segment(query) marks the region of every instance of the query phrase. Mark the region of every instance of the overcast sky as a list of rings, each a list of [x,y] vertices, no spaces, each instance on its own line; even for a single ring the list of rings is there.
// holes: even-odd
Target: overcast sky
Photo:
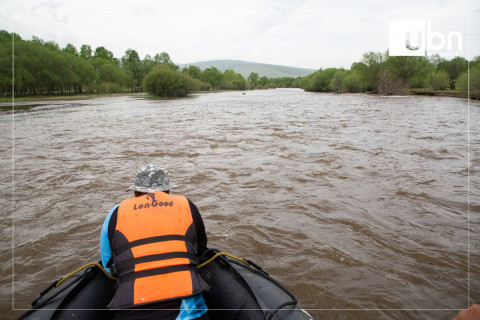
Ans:
[[[18,33],[23,39],[30,40],[34,35],[46,41],[53,40],[63,48],[69,42],[78,48],[83,44],[89,44],[94,49],[101,45],[114,53],[115,57],[121,58],[127,49],[131,48],[137,51],[142,59],[148,54],[152,56],[163,51],[167,52],[175,63],[185,63],[217,59],[234,59],[317,69],[321,67],[350,67],[352,62],[360,61],[363,53],[370,51],[384,51],[388,49],[389,25],[392,20],[399,19],[409,20],[418,19],[431,21],[432,32],[439,32],[445,35],[454,31],[460,32],[463,40],[462,55],[468,58],[480,55],[480,2],[473,0],[452,0],[422,1],[416,0],[394,1],[367,1],[339,0],[319,1],[297,0],[288,1],[276,0],[195,1],[191,0],[149,1],[144,0],[116,1],[92,0],[0,0],[0,29]]]

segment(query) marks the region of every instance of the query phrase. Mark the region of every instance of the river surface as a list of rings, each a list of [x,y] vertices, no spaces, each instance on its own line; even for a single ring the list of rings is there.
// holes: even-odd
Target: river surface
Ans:
[[[1,145],[1,244],[0,317],[13,318],[23,312],[38,293],[55,279],[99,257],[99,233],[105,216],[113,206],[131,195],[125,191],[133,182],[137,169],[148,162],[168,166],[172,182],[180,186],[173,192],[186,195],[197,205],[204,219],[210,246],[256,261],[297,296],[302,306],[317,319],[452,319],[457,312],[474,302],[480,303],[480,103],[461,99],[411,96],[393,97],[359,94],[344,95],[313,93],[290,89],[200,94],[191,98],[174,100],[150,100],[141,95],[99,98],[86,100],[44,102],[26,112],[0,114]]]

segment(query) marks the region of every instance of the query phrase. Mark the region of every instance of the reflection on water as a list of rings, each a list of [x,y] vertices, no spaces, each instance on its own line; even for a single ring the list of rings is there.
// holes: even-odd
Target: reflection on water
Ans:
[[[478,215],[480,209],[478,167],[480,162],[478,122],[480,115],[479,103],[450,98],[317,94],[294,90],[268,90],[197,95],[189,99],[169,100],[144,100],[137,96],[104,98],[42,105],[21,113],[0,115],[3,189],[2,204],[5,218],[2,223],[2,312],[11,314],[12,290],[15,309],[26,309],[36,294],[54,279],[99,256],[98,241],[101,225],[110,208],[129,195],[124,191],[132,182],[137,169],[148,162],[169,166],[172,181],[180,186],[174,191],[184,194],[197,204],[204,218],[210,245],[256,261],[295,294],[305,308],[317,318],[352,319],[451,319],[461,309],[480,298]],[[14,149],[14,190],[12,183],[12,154]]]

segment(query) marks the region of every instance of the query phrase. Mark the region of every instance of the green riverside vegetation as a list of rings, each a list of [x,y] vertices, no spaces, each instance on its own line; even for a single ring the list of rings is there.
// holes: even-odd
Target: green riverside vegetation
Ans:
[[[411,92],[416,93],[430,93],[435,94],[436,91],[446,90],[450,93],[455,92],[459,96],[465,95],[468,88],[468,79],[470,75],[470,97],[476,99],[480,99],[480,55],[469,62],[464,57],[458,57],[448,60],[436,55],[429,57],[411,57],[389,56],[388,51],[384,54],[377,52],[368,52],[363,55],[362,61],[353,63],[349,70],[332,68],[321,69],[301,80],[301,87],[308,91],[329,92],[341,93],[346,92],[369,92],[390,95],[404,93],[406,89],[418,89]],[[470,72],[467,71],[470,65]]]
[[[115,58],[112,52],[101,46],[93,50],[90,45],[83,44],[78,50],[73,44],[68,44],[62,49],[54,41],[45,41],[34,36],[31,40],[24,40],[18,35],[0,29],[0,96],[6,97],[14,95],[18,97],[40,96],[55,96],[133,92],[146,92],[152,95],[163,97],[183,97],[197,91],[263,89],[285,87],[306,89],[305,91],[346,93],[367,92],[389,95],[400,94],[410,91],[417,94],[432,94],[445,93],[445,95],[466,96],[466,92],[470,89],[470,98],[480,99],[480,56],[471,61],[458,57],[448,60],[436,55],[429,57],[390,57],[388,53],[368,52],[364,54],[361,61],[353,63],[349,69],[339,68],[331,68],[321,69],[305,77],[292,77],[268,78],[252,71],[246,79],[240,74],[232,70],[220,71],[213,66],[201,70],[198,66],[190,65],[182,69],[173,63],[167,52],[158,53],[153,56],[146,55],[142,61],[135,50],[129,48],[121,59]]]

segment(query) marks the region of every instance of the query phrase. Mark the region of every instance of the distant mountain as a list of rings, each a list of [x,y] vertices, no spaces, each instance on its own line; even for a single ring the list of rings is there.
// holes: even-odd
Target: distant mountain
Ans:
[[[241,74],[246,80],[251,72],[255,72],[259,74],[259,77],[265,76],[269,78],[292,77],[306,76],[316,71],[315,69],[311,69],[269,64],[249,62],[240,60],[211,60],[178,65],[182,69],[190,65],[194,65],[199,67],[202,70],[213,66],[223,72],[229,69]]]

